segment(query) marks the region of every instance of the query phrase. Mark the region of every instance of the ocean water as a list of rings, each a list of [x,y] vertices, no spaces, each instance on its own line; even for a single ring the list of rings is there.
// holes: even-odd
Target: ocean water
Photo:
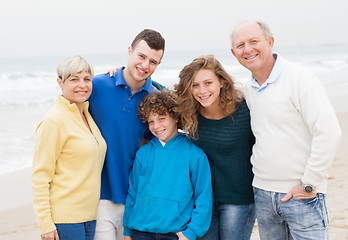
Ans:
[[[56,81],[55,67],[66,57],[58,56],[50,57],[20,58],[0,58],[0,174],[16,171],[31,166],[32,160],[35,130],[37,125],[43,118],[49,109],[54,105],[57,95],[61,93]],[[335,76],[341,72],[348,73],[348,46],[317,46],[315,47],[285,47],[275,50],[287,59],[301,62],[318,75]],[[250,73],[235,60],[228,49],[224,50],[214,50],[166,52],[162,61],[152,78],[169,88],[173,88],[174,84],[178,82],[178,75],[183,66],[191,62],[194,58],[204,54],[214,54],[226,69],[237,81],[246,79],[250,77]],[[112,54],[108,55],[89,55],[83,56],[94,65],[95,73],[100,74],[115,66],[121,66],[128,58],[123,54]],[[348,78],[344,77],[338,79],[330,77],[323,81],[329,90],[328,95],[348,95]]]

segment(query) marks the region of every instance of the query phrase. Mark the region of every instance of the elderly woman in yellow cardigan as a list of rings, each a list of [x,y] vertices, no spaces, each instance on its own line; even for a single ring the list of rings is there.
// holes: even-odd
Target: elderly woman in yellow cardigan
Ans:
[[[57,82],[62,90],[62,95],[58,95],[56,104],[48,113],[44,119],[37,127],[32,176],[32,183],[35,209],[42,240],[50,239],[71,240],[93,240],[97,214],[97,206],[99,201],[101,172],[106,150],[106,144],[97,126],[88,111],[88,99],[92,90],[93,67],[86,60],[79,56],[74,56],[66,59],[58,66],[57,71],[58,75]]]

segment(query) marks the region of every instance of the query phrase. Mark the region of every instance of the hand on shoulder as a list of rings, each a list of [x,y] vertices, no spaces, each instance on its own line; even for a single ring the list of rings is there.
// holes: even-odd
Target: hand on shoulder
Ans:
[[[105,73],[106,76],[109,72],[110,73],[110,77],[113,77],[115,73],[116,72],[121,68],[119,67],[114,67],[116,68],[111,69],[106,72]]]

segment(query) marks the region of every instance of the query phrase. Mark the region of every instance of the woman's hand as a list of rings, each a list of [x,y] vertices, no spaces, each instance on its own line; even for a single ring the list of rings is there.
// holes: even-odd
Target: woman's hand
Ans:
[[[54,230],[54,231],[47,233],[41,235],[41,239],[44,240],[59,240],[59,238],[57,230]]]
[[[188,238],[184,236],[184,235],[181,231],[177,233],[176,233],[178,237],[179,240],[190,240]]]
[[[116,67],[116,68],[108,70],[109,71],[105,72],[105,75],[109,73],[110,73],[110,77],[113,77],[115,72],[119,70],[120,68],[121,67]]]

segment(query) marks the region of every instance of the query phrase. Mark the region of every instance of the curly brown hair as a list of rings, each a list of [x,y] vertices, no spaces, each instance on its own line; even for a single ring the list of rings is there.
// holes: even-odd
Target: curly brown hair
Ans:
[[[217,59],[212,55],[205,55],[195,59],[189,64],[182,69],[179,75],[180,82],[174,86],[174,91],[179,97],[179,103],[180,119],[183,126],[183,130],[192,138],[197,139],[198,137],[197,131],[198,121],[198,112],[201,105],[193,96],[192,91],[193,80],[197,72],[202,69],[212,70],[219,79],[223,86],[220,91],[220,105],[222,112],[225,116],[231,116],[235,112],[238,105],[243,100],[242,93],[239,89],[236,89],[235,84],[232,78],[225,70]]]
[[[154,92],[144,97],[144,98],[139,105],[138,110],[138,115],[142,122],[148,124],[148,121],[150,114],[154,114],[163,115],[169,114],[172,118],[178,121],[178,128],[181,128],[180,119],[180,115],[178,110],[178,106],[177,97],[174,93],[164,89],[158,92]]]

